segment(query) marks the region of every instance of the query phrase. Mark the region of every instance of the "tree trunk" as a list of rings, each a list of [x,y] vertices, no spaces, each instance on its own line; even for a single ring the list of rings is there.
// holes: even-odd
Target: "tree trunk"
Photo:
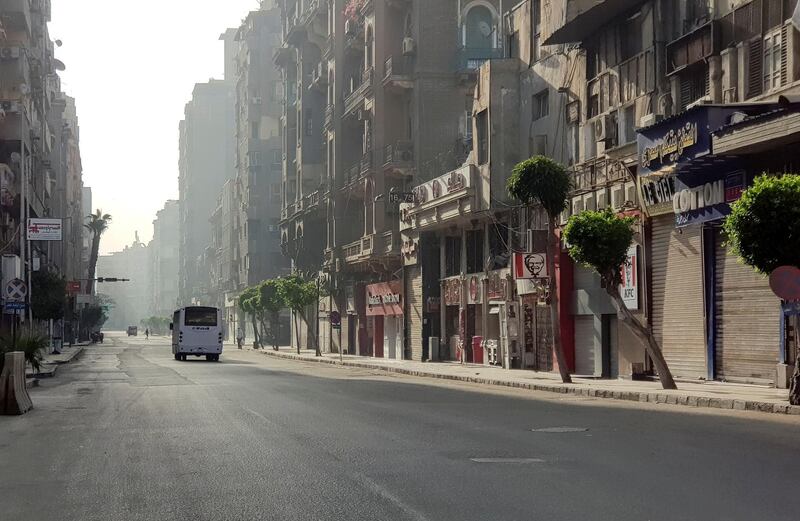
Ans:
[[[800,352],[795,352],[795,362],[794,371],[791,380],[789,392],[789,403],[792,405],[800,405]]]
[[[94,286],[96,273],[96,267],[99,253],[100,233],[94,232],[90,254],[88,275],[87,288],[87,294],[92,295],[94,290]]]
[[[555,217],[549,216],[548,223],[547,260],[548,266],[550,293],[550,310],[553,333],[553,349],[555,353],[561,378],[563,383],[572,383],[561,340],[558,289],[556,284],[555,261],[555,256],[560,253],[560,241],[555,230]]]
[[[606,291],[610,296],[618,312],[618,316],[629,329],[638,337],[643,341],[646,350],[652,359],[655,365],[663,388],[672,390],[677,389],[676,385],[670,370],[661,350],[651,330],[643,325],[626,306],[619,293],[617,282],[608,282],[609,278],[605,276],[606,284]]]
[[[273,336],[273,350],[279,350],[280,334],[281,333],[280,326],[280,313],[273,313],[271,317],[271,328],[276,332]]]
[[[322,356],[320,348],[318,341],[318,334],[310,335],[310,332],[309,335],[312,339],[312,344],[315,350],[315,356],[320,357]],[[304,311],[301,315],[304,321],[308,324],[308,321],[306,317]]]
[[[259,329],[257,323],[256,317],[254,313],[251,313],[251,321],[253,326],[254,332],[254,339],[253,348],[257,349],[261,346],[261,341],[259,333]]]
[[[298,317],[299,313],[293,310],[292,314],[293,316],[293,321],[295,325],[296,341],[296,347],[297,353],[299,356],[300,352],[300,332],[299,328]]]

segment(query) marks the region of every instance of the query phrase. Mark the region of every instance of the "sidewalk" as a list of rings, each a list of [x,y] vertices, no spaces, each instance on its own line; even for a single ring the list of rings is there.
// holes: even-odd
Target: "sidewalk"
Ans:
[[[435,378],[481,384],[611,399],[712,408],[753,411],[783,414],[800,415],[800,406],[788,405],[788,390],[760,386],[714,382],[678,382],[678,390],[663,390],[658,382],[622,380],[609,380],[573,377],[573,384],[562,384],[557,373],[551,373],[520,370],[506,370],[502,368],[453,362],[422,362],[393,360],[344,355],[343,366],[366,368],[421,377]],[[315,357],[313,351],[303,349],[300,355],[286,346],[276,352],[270,348],[260,350],[264,355],[287,359],[339,365],[339,354],[325,354],[321,357]]]
[[[34,373],[30,365],[27,367],[26,378],[44,378],[53,377],[59,366],[71,362],[77,355],[81,353],[84,347],[90,344],[87,342],[74,344],[73,347],[63,346],[60,354],[48,354],[44,355],[39,372]]]

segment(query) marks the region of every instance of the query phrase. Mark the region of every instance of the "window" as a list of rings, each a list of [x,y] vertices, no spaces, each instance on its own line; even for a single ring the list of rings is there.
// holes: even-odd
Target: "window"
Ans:
[[[184,323],[186,326],[209,327],[213,327],[217,326],[217,309],[209,307],[189,307],[185,309]]]
[[[477,134],[477,158],[478,164],[485,164],[488,160],[489,145],[488,142],[488,114],[486,109],[477,114],[476,118]]]
[[[476,5],[469,10],[466,17],[466,25],[464,46],[469,49],[490,49],[494,47],[494,43],[495,31],[492,12],[486,7],[482,5]]]
[[[546,117],[549,113],[549,90],[546,89],[534,95],[532,99],[532,114],[533,120],[537,120],[541,118]]]
[[[541,41],[541,0],[533,0],[533,28],[532,32],[533,46],[533,52],[532,61],[537,61],[540,59]]]
[[[466,233],[466,244],[467,264],[466,273],[478,273],[484,271],[483,262],[483,246],[484,236],[482,228],[475,230],[468,230]]]
[[[313,118],[312,114],[313,114],[311,109],[305,109],[305,136],[313,136]]]
[[[461,236],[449,236],[445,238],[445,276],[447,277],[459,275],[461,272]]]
[[[251,122],[251,138],[254,139],[258,139],[260,134],[259,122]]]
[[[282,164],[282,150],[280,149],[273,149],[272,152],[272,163],[278,165]]]
[[[783,48],[782,35],[782,31],[778,30],[764,37],[763,44],[763,59],[762,63],[763,73],[763,91],[768,91],[776,88],[782,86],[782,74],[783,70],[782,63],[782,52]]]

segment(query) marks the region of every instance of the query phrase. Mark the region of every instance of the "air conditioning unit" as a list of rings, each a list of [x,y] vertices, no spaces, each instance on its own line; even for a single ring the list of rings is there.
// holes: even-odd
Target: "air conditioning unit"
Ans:
[[[0,50],[0,57],[4,59],[15,59],[20,57],[20,51],[19,47],[5,47]]]
[[[607,145],[611,142],[616,142],[617,126],[615,120],[609,115],[605,115],[598,118],[594,121],[594,131],[595,141],[600,142],[605,142]]]
[[[406,56],[415,54],[416,50],[416,43],[414,39],[410,37],[404,37],[402,44],[402,54]]]

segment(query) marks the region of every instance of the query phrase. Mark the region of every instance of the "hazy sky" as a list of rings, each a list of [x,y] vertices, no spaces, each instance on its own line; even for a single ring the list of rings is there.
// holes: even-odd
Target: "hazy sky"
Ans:
[[[166,199],[177,198],[178,154],[178,124],[195,83],[223,76],[223,48],[218,36],[228,27],[237,27],[249,10],[258,8],[258,0],[140,0],[136,1],[98,0],[52,0],[51,38],[62,40],[63,46],[56,49],[56,56],[66,64],[66,71],[61,73],[63,89],[76,100],[80,125],[84,183],[93,189],[93,206],[113,215],[113,224],[101,242],[101,252],[116,251],[133,241],[135,230],[146,243],[152,237],[152,221]]]

